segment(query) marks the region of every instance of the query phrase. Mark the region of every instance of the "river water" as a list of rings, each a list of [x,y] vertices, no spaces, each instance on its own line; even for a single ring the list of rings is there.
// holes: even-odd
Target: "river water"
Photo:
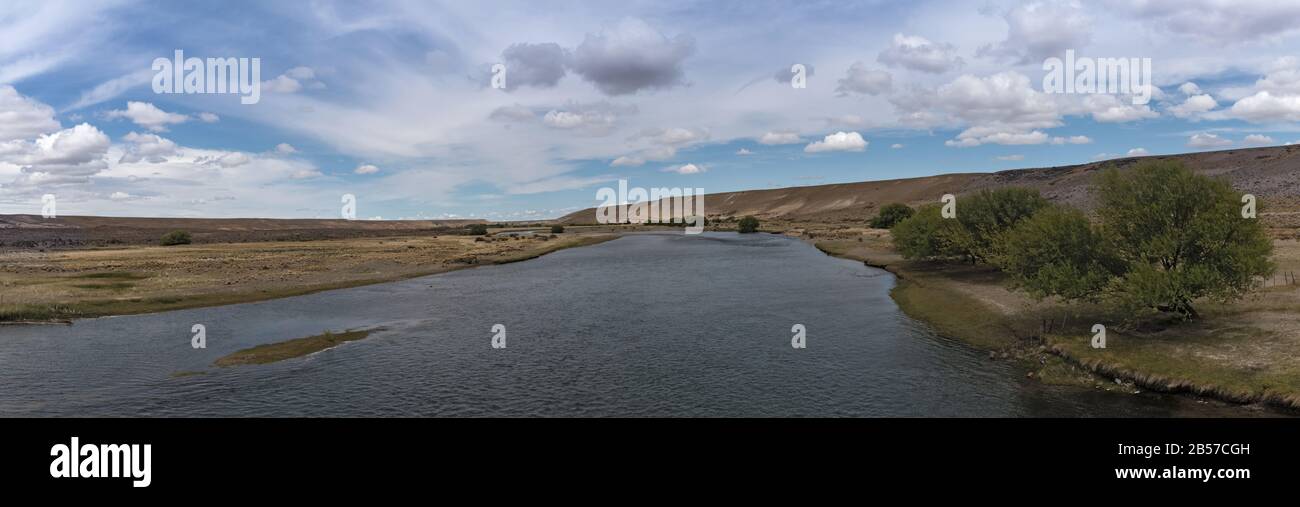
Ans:
[[[939,335],[901,313],[888,294],[896,279],[885,271],[825,255],[805,243],[775,235],[710,233],[692,237],[676,232],[632,235],[594,246],[561,251],[527,262],[477,268],[410,280],[255,303],[144,315],[80,320],[69,326],[0,326],[0,416],[1156,416],[1241,415],[1238,408],[1207,405],[1176,396],[1116,394],[1092,390],[1046,386],[1027,379],[1016,366]],[[254,345],[349,329],[377,329],[368,338],[307,356],[267,365],[215,368],[210,365],[219,357]],[[205,325],[207,349],[191,348],[192,325]],[[806,328],[806,349],[791,348],[793,325]],[[496,323],[506,327],[504,350],[490,346]]]

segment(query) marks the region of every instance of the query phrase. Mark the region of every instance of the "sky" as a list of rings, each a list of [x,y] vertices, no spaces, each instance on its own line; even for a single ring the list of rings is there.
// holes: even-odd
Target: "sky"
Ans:
[[[0,2],[0,213],[41,213],[42,195],[55,194],[60,215],[191,217],[339,218],[343,194],[355,196],[358,219],[478,218],[516,221],[551,218],[597,204],[596,191],[626,178],[631,186],[696,188],[716,192],[1075,164],[1133,155],[1177,153],[1300,143],[1300,2],[1284,0],[789,1],[510,2],[482,1],[72,2]],[[172,59],[178,49],[188,58],[258,58],[260,97],[251,105],[234,93],[157,93],[155,59]],[[1149,59],[1150,101],[1129,93],[1060,93],[1046,84],[1048,58],[1065,58],[1067,51],[1079,58]]]

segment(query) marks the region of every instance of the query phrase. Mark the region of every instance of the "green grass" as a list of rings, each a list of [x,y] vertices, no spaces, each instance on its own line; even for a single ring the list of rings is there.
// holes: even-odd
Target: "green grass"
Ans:
[[[328,332],[318,335],[268,344],[259,345],[251,348],[241,350],[220,358],[214,362],[214,366],[223,367],[257,364],[266,364],[303,356],[316,352],[328,349],[350,341],[354,341],[366,338],[371,333],[370,329],[359,331],[347,331],[337,334]]]

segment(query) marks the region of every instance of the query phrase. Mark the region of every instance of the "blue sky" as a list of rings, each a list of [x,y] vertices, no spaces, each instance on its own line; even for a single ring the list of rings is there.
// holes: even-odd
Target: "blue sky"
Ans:
[[[361,218],[550,218],[596,203],[595,190],[624,178],[637,187],[695,187],[714,192],[1071,164],[1118,157],[1300,142],[1300,4],[1290,1],[1243,0],[808,2],[430,2],[426,1],[122,2],[4,2],[0,10],[0,213],[39,213],[41,194],[56,194],[60,213],[124,216],[338,217],[342,194],[354,194]],[[152,62],[179,49],[192,58],[260,58],[260,102],[242,105],[237,94],[155,94]],[[1059,94],[1043,89],[1044,61],[1070,51],[1081,57],[1150,58],[1152,100],[1135,104],[1132,94]],[[805,88],[790,86],[791,65],[807,68]],[[492,65],[505,65],[505,89],[492,88]]]

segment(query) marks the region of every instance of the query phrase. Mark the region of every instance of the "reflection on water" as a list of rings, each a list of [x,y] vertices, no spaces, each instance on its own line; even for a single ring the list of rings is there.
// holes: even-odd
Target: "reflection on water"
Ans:
[[[1028,380],[1013,366],[941,337],[901,313],[887,294],[895,279],[884,271],[826,256],[801,241],[768,235],[662,233],[634,235],[600,245],[558,252],[535,260],[265,302],[146,315],[84,320],[72,326],[0,326],[0,415],[11,416],[853,416],[1112,416],[1245,415],[1239,408],[1207,406],[1173,396],[1135,396],[1044,386]],[[334,331],[383,327],[368,338],[309,356],[268,365],[212,369],[214,359],[254,345]],[[796,323],[807,326],[807,349],[792,349],[790,329]],[[190,348],[191,325],[206,325],[207,349]],[[507,349],[491,348],[493,324],[507,326]]]

